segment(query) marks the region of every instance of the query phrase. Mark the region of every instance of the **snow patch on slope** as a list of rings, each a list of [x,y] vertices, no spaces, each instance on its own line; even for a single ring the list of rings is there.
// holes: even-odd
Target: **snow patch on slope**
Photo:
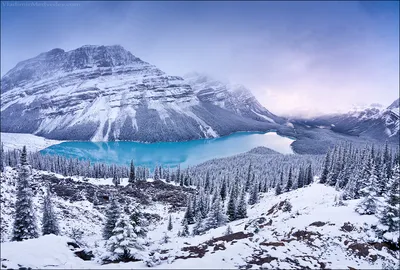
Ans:
[[[51,146],[57,144],[64,142],[59,140],[52,140],[37,136],[31,134],[17,133],[7,133],[1,132],[1,142],[3,143],[5,151],[9,150],[18,149],[20,150],[25,145],[29,151],[39,151]]]

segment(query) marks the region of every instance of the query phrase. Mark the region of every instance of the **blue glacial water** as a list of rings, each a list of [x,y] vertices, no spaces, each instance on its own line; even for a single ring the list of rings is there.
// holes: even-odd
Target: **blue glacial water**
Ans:
[[[77,141],[65,142],[51,146],[41,151],[42,154],[60,155],[70,158],[76,158],[104,163],[129,164],[132,159],[137,166],[145,166],[153,168],[156,165],[175,167],[180,164],[183,167],[192,166],[214,158],[219,158],[226,157],[246,152],[258,146],[264,146],[284,154],[289,154],[293,153],[290,145],[293,141],[292,139],[280,136],[273,132],[266,133],[252,132],[239,132],[228,136],[212,139],[204,139],[181,142],[144,143],[127,141],[109,142],[85,142]]]

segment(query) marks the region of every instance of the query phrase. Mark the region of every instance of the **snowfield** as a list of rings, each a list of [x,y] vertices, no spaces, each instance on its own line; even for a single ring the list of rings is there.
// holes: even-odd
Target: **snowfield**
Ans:
[[[230,222],[225,226],[210,230],[203,235],[186,237],[177,236],[182,227],[181,222],[185,211],[171,211],[170,206],[156,202],[145,206],[144,211],[159,215],[162,219],[149,226],[147,251],[143,255],[149,258],[151,251],[156,251],[161,261],[153,268],[160,269],[227,269],[240,268],[251,265],[252,269],[265,268],[293,269],[298,268],[357,269],[380,269],[384,266],[396,267],[400,257],[399,252],[390,250],[376,239],[373,228],[379,222],[375,216],[361,216],[353,210],[359,200],[346,201],[344,206],[335,206],[335,199],[340,193],[333,188],[313,182],[310,186],[276,196],[271,192],[262,194],[259,203],[248,207],[248,218]],[[104,220],[104,206],[96,206],[88,201],[71,202],[56,196],[54,204],[58,213],[62,236],[49,235],[20,242],[1,242],[1,253],[2,265],[8,268],[29,267],[33,269],[131,269],[148,268],[143,261],[101,265],[97,257],[104,252],[104,242],[101,238],[101,231]],[[15,189],[13,182],[16,172],[7,166],[1,182],[2,239],[9,239],[12,216],[12,204],[15,199]],[[96,257],[90,261],[85,261],[75,256],[67,242],[75,241],[67,237],[72,227],[81,227],[85,232],[82,242],[86,249],[91,250]],[[40,223],[42,194],[38,192],[35,198],[36,213]],[[245,231],[245,224],[258,218],[260,231],[256,232],[250,225]],[[90,184],[99,185],[109,184],[109,180],[99,181],[89,180]],[[172,216],[173,231],[167,232],[168,216]],[[228,224],[232,228],[233,234],[224,237]],[[167,243],[161,242],[166,232],[171,240]],[[285,210],[285,205],[292,205],[290,212]],[[83,180],[74,178],[78,183]],[[194,225],[189,225],[191,231]]]
[[[29,151],[39,151],[48,147],[52,145],[58,144],[64,142],[57,140],[52,140],[41,137],[35,135],[23,133],[7,133],[1,132],[1,142],[3,143],[5,151],[9,150],[18,149],[20,150],[25,145]]]

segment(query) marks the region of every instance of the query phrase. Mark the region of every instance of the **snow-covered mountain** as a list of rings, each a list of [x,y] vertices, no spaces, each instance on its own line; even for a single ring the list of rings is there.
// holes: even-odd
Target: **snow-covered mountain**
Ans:
[[[237,84],[224,83],[204,74],[194,73],[189,73],[183,77],[190,85],[200,101],[208,102],[240,115],[246,117],[259,121],[268,121],[272,123],[276,122],[280,123],[284,122],[282,118],[275,115],[270,112],[260,104],[250,90],[243,85]]]
[[[313,119],[304,120],[296,120],[296,123],[303,123],[310,126],[322,128],[328,128],[335,132],[349,135],[375,139],[380,140],[387,140],[395,142],[399,140],[399,125],[400,121],[399,110],[399,99],[398,99],[385,109],[380,106],[372,105],[367,107],[355,108],[347,113],[343,114],[324,115]]]
[[[202,87],[195,78],[187,81],[180,77],[168,75],[156,67],[136,57],[120,46],[96,46],[88,45],[67,52],[61,49],[55,49],[19,63],[2,78],[1,131],[6,132],[30,133],[52,139],[89,140],[97,141],[116,140],[134,140],[151,142],[158,141],[174,141],[223,136],[238,131],[265,131],[277,127],[275,122],[278,118],[262,107],[247,89],[239,87],[229,91],[218,88]]]

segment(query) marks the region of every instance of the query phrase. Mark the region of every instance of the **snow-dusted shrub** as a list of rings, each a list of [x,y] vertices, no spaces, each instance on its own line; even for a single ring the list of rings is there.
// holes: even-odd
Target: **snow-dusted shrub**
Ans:
[[[282,211],[285,212],[290,212],[292,209],[292,205],[289,201],[285,200],[283,204]]]
[[[153,253],[149,258],[144,261],[146,265],[146,266],[151,267],[155,267],[153,266],[160,265],[162,262],[161,257],[161,253],[160,255],[159,251],[154,251]]]

